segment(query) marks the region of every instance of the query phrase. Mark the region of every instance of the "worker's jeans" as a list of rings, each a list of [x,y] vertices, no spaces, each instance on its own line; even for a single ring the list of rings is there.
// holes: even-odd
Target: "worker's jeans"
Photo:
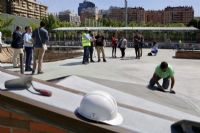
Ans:
[[[169,85],[169,81],[170,82],[168,77],[166,78],[164,78],[163,81],[162,86],[164,89],[168,89]],[[156,83],[156,81],[158,81],[162,78],[158,78],[158,77],[154,79],[153,78],[150,80],[149,85],[152,89]]]
[[[81,63],[88,63],[89,61],[88,60],[90,52],[90,50],[89,52],[90,46],[86,46],[82,47],[84,48],[83,58],[83,62]]]

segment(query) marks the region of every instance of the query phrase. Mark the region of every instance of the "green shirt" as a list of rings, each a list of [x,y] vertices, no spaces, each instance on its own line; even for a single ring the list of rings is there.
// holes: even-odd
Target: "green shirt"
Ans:
[[[155,74],[161,78],[165,78],[174,76],[174,71],[171,65],[168,65],[168,67],[166,71],[164,72],[161,70],[160,65],[158,65],[155,70]]]

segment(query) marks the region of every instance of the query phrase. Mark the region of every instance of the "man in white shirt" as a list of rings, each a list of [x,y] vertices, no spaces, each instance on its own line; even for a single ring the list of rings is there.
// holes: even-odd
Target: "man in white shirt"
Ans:
[[[25,59],[26,57],[25,67],[25,71],[32,71],[31,65],[33,53],[32,50],[33,52],[33,48],[32,33],[32,27],[28,26],[26,28],[26,32],[23,37],[24,42],[24,46],[26,55]]]

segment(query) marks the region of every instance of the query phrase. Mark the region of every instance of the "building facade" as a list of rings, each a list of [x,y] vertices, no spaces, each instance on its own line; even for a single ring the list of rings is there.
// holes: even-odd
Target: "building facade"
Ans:
[[[80,18],[82,23],[83,23],[87,20],[86,19],[98,20],[98,9],[96,8],[85,8],[87,9],[83,9],[80,14]]]
[[[44,5],[37,3],[37,1],[35,0],[0,0],[0,7],[4,6],[3,7],[5,8],[1,8],[0,13],[2,10],[2,13],[6,13],[18,16],[26,17],[28,18],[41,19],[47,15],[47,11],[48,7]]]
[[[164,22],[164,11],[162,10],[154,11],[156,10],[148,10],[150,11],[145,11],[145,23],[159,23],[163,24]]]
[[[145,11],[143,7],[128,8],[128,23],[132,22],[133,21],[137,23],[145,22],[146,23],[159,23],[163,24],[172,23],[181,23],[188,24],[194,17],[194,11],[192,7],[186,7],[188,6],[181,7],[168,7],[163,10],[149,10]],[[104,16],[111,19],[123,22],[124,20],[125,22],[125,8],[115,7],[110,7],[110,9],[108,11],[106,16],[104,13],[103,17]]]
[[[181,23],[188,24],[194,17],[194,11],[192,7],[184,6],[180,6],[178,7],[169,7],[165,8],[164,13],[164,23]]]
[[[76,14],[68,10],[60,12],[59,11],[58,17],[60,21],[66,21],[72,23],[77,26],[81,25],[80,24],[80,16],[79,16]]]
[[[132,22],[133,21],[138,23],[146,21],[145,20],[145,12],[144,8],[139,7],[137,8],[129,8],[127,9],[128,15],[128,23]],[[108,12],[108,18],[119,21],[123,22],[124,20],[125,22],[125,8],[114,7],[110,7],[109,11]]]
[[[92,8],[92,9],[95,8],[95,4],[89,1],[85,0],[82,2],[84,3],[79,3],[78,11],[78,15],[81,16],[81,13],[83,9]]]

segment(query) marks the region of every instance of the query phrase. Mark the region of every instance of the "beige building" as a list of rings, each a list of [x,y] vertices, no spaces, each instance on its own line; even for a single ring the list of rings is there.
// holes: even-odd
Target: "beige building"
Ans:
[[[82,10],[80,14],[80,18],[82,23],[86,21],[86,19],[91,19],[98,20],[98,13],[99,15],[98,10],[95,6],[95,8],[89,8],[91,7],[83,9]]]
[[[181,6],[179,7],[169,7],[165,8],[164,13],[164,23],[181,23],[188,24],[194,17],[194,11],[192,7],[185,6]]]
[[[79,26],[81,22],[80,21],[80,16],[77,16],[79,15],[75,13],[70,11],[71,10],[67,10],[65,11],[59,12],[58,17],[60,21],[66,21],[72,23],[77,26]]]
[[[168,7],[163,10],[161,10],[145,11],[144,8],[138,7],[132,8],[128,8],[128,23],[132,22],[133,21],[139,23],[143,22],[148,23],[160,23],[164,24],[171,23],[181,23],[188,24],[194,17],[194,11],[192,7],[183,7],[179,6],[181,7]],[[121,21],[121,22],[125,21],[125,8],[114,7],[110,7],[110,8],[106,14],[104,16],[114,20]]]
[[[48,7],[44,5],[37,3],[37,1],[35,0],[0,0],[0,7],[4,7],[2,8],[1,8],[0,12],[5,13],[11,14],[14,15],[21,16],[25,17],[30,18],[40,19],[47,15],[47,9]]]
[[[145,23],[164,23],[164,11],[162,10],[154,11],[156,10],[148,10],[150,11],[146,11],[145,14]]]
[[[146,21],[145,20],[145,12],[144,8],[139,7],[137,8],[128,8],[128,23],[133,21],[138,23]],[[108,17],[111,19],[119,21],[123,21],[121,22],[125,21],[125,8],[114,7],[110,7],[109,11],[108,12]]]

